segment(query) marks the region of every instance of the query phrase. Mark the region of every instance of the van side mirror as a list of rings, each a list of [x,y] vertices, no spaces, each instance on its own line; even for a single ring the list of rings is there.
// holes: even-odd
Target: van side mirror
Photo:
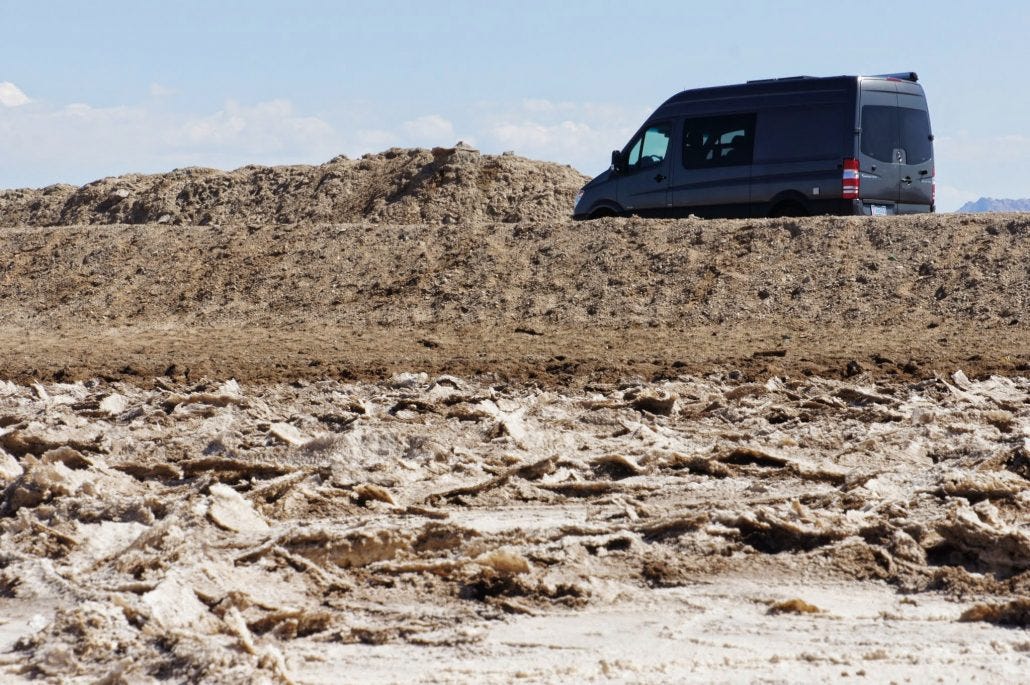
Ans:
[[[619,173],[625,171],[625,160],[620,150],[613,150],[611,154],[611,165],[614,170]]]

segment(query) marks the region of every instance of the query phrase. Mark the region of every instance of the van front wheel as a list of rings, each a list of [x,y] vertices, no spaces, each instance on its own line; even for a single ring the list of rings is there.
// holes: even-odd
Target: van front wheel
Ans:
[[[784,201],[773,206],[768,215],[769,218],[798,217],[804,217],[810,215],[803,205],[795,201]]]
[[[615,217],[617,212],[607,207],[602,207],[592,211],[588,217],[589,221],[590,220],[609,217]]]

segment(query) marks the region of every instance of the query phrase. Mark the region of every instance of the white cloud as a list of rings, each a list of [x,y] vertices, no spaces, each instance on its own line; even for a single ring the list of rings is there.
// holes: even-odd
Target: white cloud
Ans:
[[[135,172],[157,172],[185,166],[207,166],[233,168],[247,164],[319,163],[337,155],[344,145],[340,135],[324,119],[298,114],[288,100],[271,100],[250,105],[229,101],[221,110],[209,114],[189,115],[168,112],[146,105],[111,107],[95,107],[81,102],[54,108],[39,104],[21,108],[0,108],[0,149],[4,149],[4,164],[0,166],[0,188],[63,182],[83,183],[103,176]]]
[[[447,145],[452,144],[457,140],[453,124],[448,120],[438,115],[433,114],[404,122],[400,128],[408,139],[421,147],[429,147],[435,145]]]
[[[154,82],[149,87],[149,94],[153,97],[158,98],[169,97],[177,94],[177,90],[168,86]]]
[[[479,108],[484,112],[483,143],[487,149],[510,149],[523,156],[569,164],[589,175],[598,173],[608,166],[610,150],[622,146],[648,115],[647,109],[604,103],[570,103],[536,99],[524,101],[510,111],[500,111],[502,106],[483,103]]]
[[[32,100],[12,82],[0,82],[0,105],[11,108],[27,104]]]

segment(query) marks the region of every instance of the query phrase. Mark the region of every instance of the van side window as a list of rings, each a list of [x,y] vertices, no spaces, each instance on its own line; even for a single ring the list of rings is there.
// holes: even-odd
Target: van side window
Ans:
[[[683,163],[686,168],[693,169],[752,164],[755,122],[755,114],[734,115],[689,119],[685,120],[683,143]]]
[[[627,164],[630,171],[655,167],[663,161],[667,155],[671,133],[671,124],[655,124],[645,130],[641,136],[632,143],[627,156]]]
[[[840,159],[842,149],[847,149],[851,142],[851,127],[844,125],[848,118],[845,105],[838,103],[815,104],[799,103],[791,105],[770,107],[758,112],[755,150],[754,155],[755,163],[782,163],[820,159]]]

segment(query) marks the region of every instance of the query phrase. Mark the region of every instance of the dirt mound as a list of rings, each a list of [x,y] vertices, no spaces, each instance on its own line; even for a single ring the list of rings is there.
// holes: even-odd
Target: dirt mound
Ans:
[[[484,155],[460,142],[455,148],[395,149],[354,160],[341,156],[319,166],[248,166],[229,172],[193,167],[155,175],[132,174],[102,179],[80,187],[58,185],[36,190],[0,191],[0,226],[45,226],[78,224],[153,223],[200,225],[235,223],[357,222],[361,221],[393,223],[495,221],[506,222],[546,220],[570,215],[575,194],[588,179],[568,166],[528,160],[511,154]]]

